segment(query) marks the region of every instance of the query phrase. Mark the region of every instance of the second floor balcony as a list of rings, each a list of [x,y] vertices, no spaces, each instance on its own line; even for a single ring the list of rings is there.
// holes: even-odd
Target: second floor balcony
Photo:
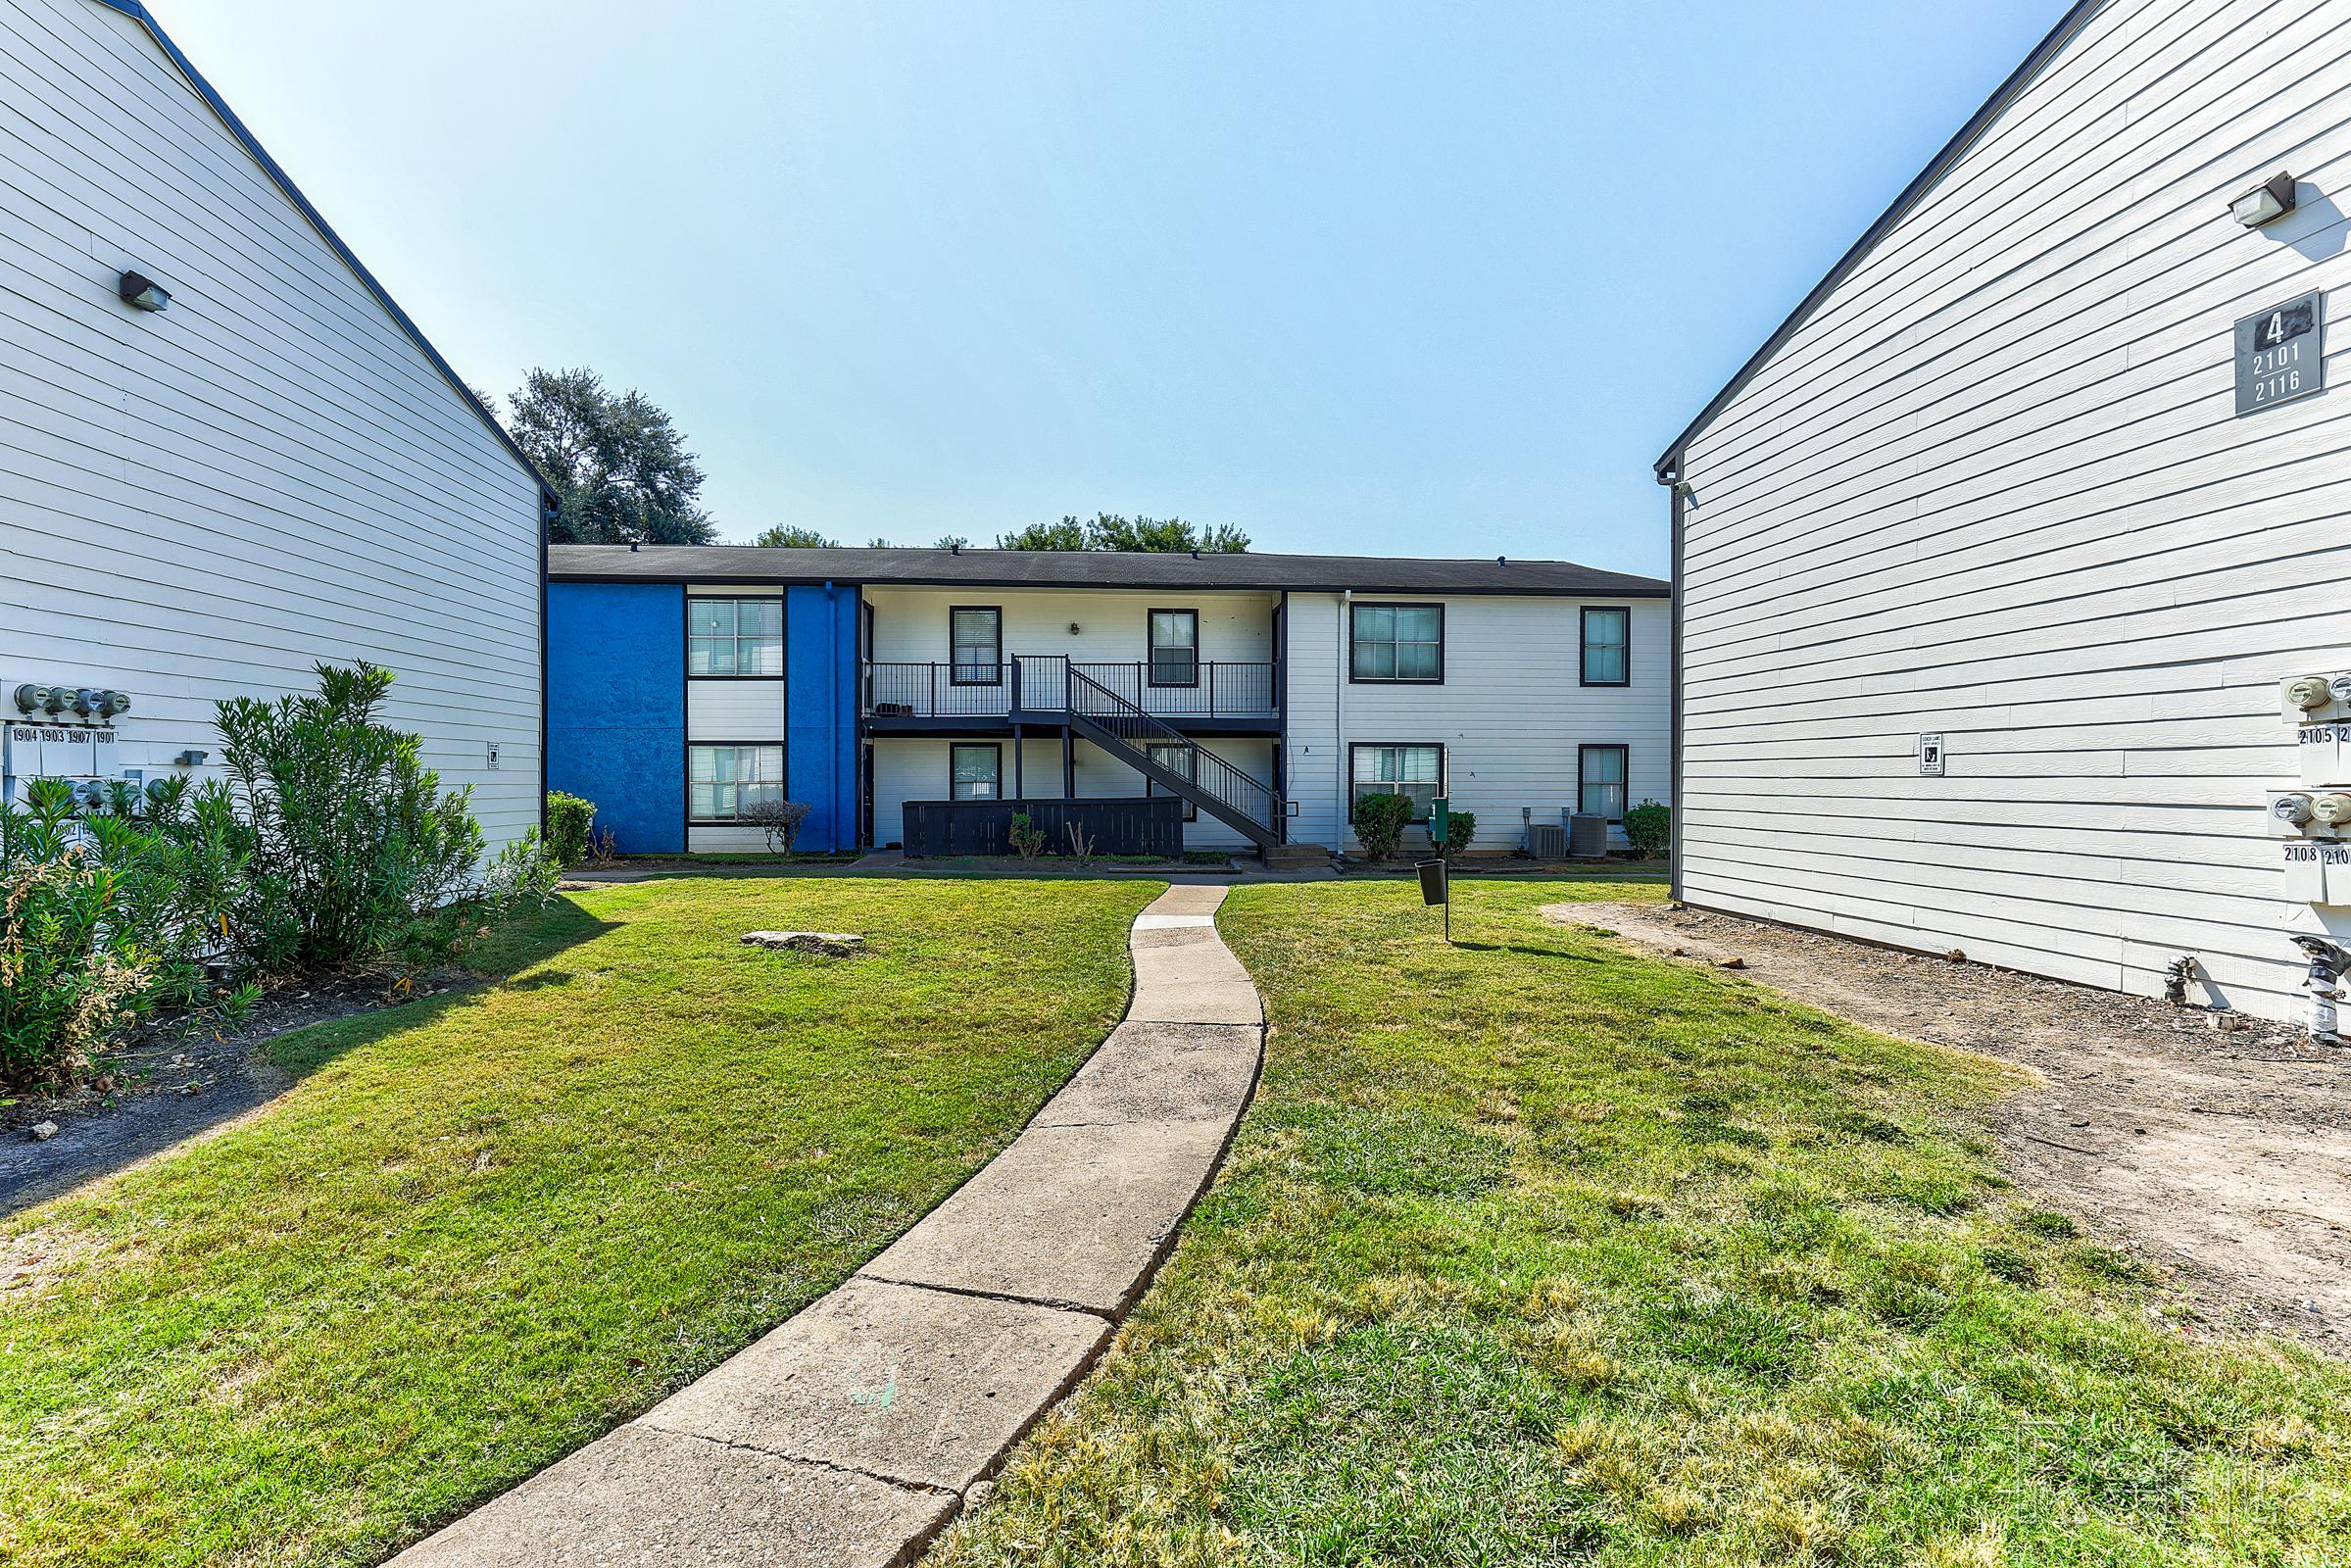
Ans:
[[[1278,716],[1276,665],[1269,662],[1206,661],[1163,656],[1132,662],[1074,661],[1058,656],[1015,656],[1000,662],[864,662],[860,674],[860,711],[876,728],[938,728],[958,723],[1052,722],[1069,708],[1070,673],[1081,675],[1129,703],[1179,727],[1229,728],[1245,732],[1272,732]]]

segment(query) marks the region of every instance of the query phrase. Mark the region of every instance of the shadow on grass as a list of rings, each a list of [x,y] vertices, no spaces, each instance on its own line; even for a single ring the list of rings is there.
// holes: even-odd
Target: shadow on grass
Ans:
[[[1495,943],[1456,937],[1451,945],[1460,950],[1483,952],[1505,952],[1545,958],[1562,959],[1588,964],[1602,964],[1609,960],[1597,956],[1559,949],[1513,943]]]
[[[398,1031],[427,1025],[504,983],[532,990],[570,983],[567,971],[512,978],[570,948],[592,940],[611,925],[561,897],[542,912],[501,935],[473,957],[478,978],[432,996],[372,1006],[278,1032],[218,1042],[200,1050],[204,1059],[190,1071],[189,1083],[211,1076],[199,1094],[156,1090],[78,1113],[61,1111],[53,1139],[0,1147],[0,1219],[105,1177],[134,1162],[159,1154],[267,1104],[324,1063]]]

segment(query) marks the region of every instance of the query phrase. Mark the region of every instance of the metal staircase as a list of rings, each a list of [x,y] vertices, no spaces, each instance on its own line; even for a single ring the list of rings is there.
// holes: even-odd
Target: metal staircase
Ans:
[[[1161,719],[1058,657],[1049,660],[1020,660],[1016,679],[1021,709],[1050,714],[1162,788],[1186,800],[1266,850],[1284,842],[1285,805],[1271,787],[1251,777]],[[1031,663],[1052,667],[1031,670]]]

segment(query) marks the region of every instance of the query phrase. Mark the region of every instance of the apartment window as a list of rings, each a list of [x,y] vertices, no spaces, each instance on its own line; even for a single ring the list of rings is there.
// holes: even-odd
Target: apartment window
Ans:
[[[1199,683],[1199,612],[1192,610],[1155,610],[1149,612],[1149,679],[1153,687],[1196,687]]]
[[[1581,645],[1580,683],[1585,686],[1629,686],[1629,608],[1586,608],[1581,611]]]
[[[963,607],[951,609],[951,680],[957,685],[1002,685],[1002,610],[990,607]]]
[[[1413,822],[1426,821],[1433,800],[1443,792],[1444,747],[1436,744],[1358,744],[1350,747],[1351,803],[1371,794],[1396,794],[1408,797],[1414,804]]]
[[[1629,768],[1629,748],[1621,745],[1584,745],[1579,748],[1579,811],[1585,814],[1601,815],[1612,821],[1621,821],[1626,810]]]
[[[1352,606],[1350,678],[1356,682],[1404,683],[1440,683],[1443,679],[1443,605],[1358,604]]]
[[[1191,746],[1153,743],[1146,748],[1151,761],[1186,780],[1196,780],[1196,753]],[[1197,821],[1198,813],[1196,805],[1188,797],[1184,802],[1183,821]],[[1147,795],[1159,793],[1159,787],[1153,782],[1147,780]]]
[[[957,744],[951,747],[951,799],[958,801],[991,801],[1001,799],[1002,750],[1000,743]]]
[[[779,597],[758,598],[693,598],[688,600],[688,674],[703,678],[780,677],[783,673],[783,603]]]
[[[691,745],[688,750],[689,816],[694,822],[730,822],[740,820],[744,807],[760,800],[781,800],[784,795],[784,748],[778,744]]]

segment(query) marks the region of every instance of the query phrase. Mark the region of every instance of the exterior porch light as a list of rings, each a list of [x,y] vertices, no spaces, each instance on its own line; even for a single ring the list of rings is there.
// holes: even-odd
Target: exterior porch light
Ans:
[[[134,309],[146,312],[163,312],[169,304],[170,294],[165,288],[135,270],[126,270],[121,273],[118,284],[119,295],[123,302]]]
[[[2294,177],[2289,172],[2280,172],[2269,180],[2234,198],[2229,205],[2230,216],[2245,228],[2259,228],[2293,211],[2298,203]]]

